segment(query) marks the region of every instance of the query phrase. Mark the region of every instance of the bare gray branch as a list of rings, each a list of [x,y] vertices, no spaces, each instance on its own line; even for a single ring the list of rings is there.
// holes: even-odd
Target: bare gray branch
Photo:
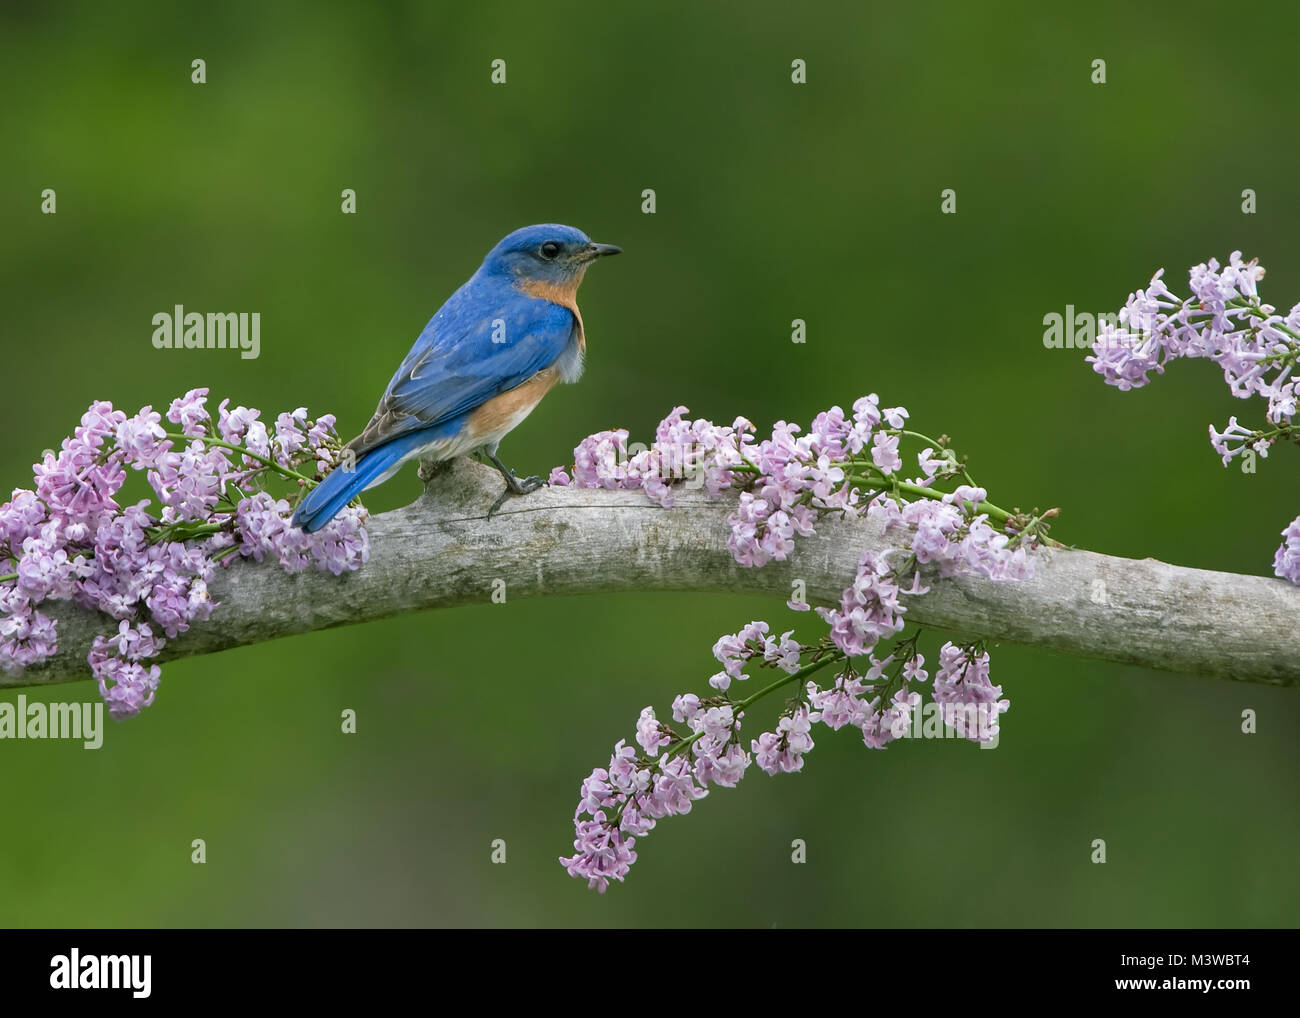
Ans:
[[[220,571],[210,588],[221,605],[210,621],[169,642],[162,659],[212,652],[299,633],[416,611],[490,601],[493,579],[505,580],[509,599],[654,590],[763,592],[774,595],[773,615],[781,616],[794,579],[804,580],[811,603],[835,604],[864,550],[890,547],[875,521],[823,521],[815,537],[801,539],[791,560],[752,570],[735,564],[726,546],[729,502],[686,491],[672,510],[659,509],[638,492],[549,489],[511,501],[489,521],[484,514],[501,489],[499,474],[470,460],[459,460],[435,474],[423,496],[409,507],[370,518],[372,558],[359,572],[336,578],[315,570],[289,575],[274,563],[240,562]],[[931,593],[908,599],[908,620],[960,634],[1042,647],[1061,653],[1221,678],[1284,685],[1300,684],[1300,589],[1279,579],[1206,571],[1077,551],[1044,551],[1032,580],[998,583],[972,577],[933,581]],[[0,674],[0,686],[40,685],[88,678],[85,657],[94,634],[115,631],[111,619],[60,603],[50,613],[59,619],[59,653],[18,678]]]

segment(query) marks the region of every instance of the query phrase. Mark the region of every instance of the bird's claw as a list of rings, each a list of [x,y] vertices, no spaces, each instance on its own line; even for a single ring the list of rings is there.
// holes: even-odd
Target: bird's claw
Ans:
[[[543,478],[536,476],[531,476],[521,480],[512,474],[507,484],[508,489],[512,494],[520,495],[532,493],[547,483]]]
[[[488,510],[487,519],[491,518],[510,497],[529,494],[547,485],[547,481],[541,477],[531,476],[521,480],[511,472],[506,478],[506,487]]]
[[[506,482],[506,488],[490,508],[487,515],[488,520],[495,514],[509,497],[517,495],[525,495],[535,491],[548,483],[543,479],[536,476],[531,476],[521,480],[515,475],[514,471],[506,466],[495,454],[495,449],[484,447],[483,452],[498,470]]]

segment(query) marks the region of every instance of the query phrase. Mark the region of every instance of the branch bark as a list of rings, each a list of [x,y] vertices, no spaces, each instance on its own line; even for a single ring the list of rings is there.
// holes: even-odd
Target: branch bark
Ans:
[[[408,507],[370,519],[371,561],[360,571],[337,578],[314,570],[290,575],[274,563],[239,562],[219,570],[210,591],[221,604],[210,620],[167,644],[161,660],[201,654],[305,632],[411,612],[489,601],[494,579],[506,581],[508,598],[665,590],[767,593],[775,596],[773,615],[780,615],[794,579],[804,580],[811,603],[836,604],[863,551],[890,547],[876,521],[824,520],[815,537],[801,539],[791,560],[754,570],[737,565],[726,548],[728,500],[712,500],[702,492],[683,492],[674,509],[659,509],[638,492],[548,489],[509,502],[489,522],[484,514],[501,489],[499,474],[470,460],[456,460],[434,476],[421,497]],[[908,620],[966,636],[1028,644],[1072,655],[1220,678],[1291,686],[1300,684],[1300,589],[1279,579],[1207,571],[1079,551],[1041,551],[1033,580],[999,583],[969,576],[932,581],[930,594],[908,599]],[[86,655],[94,634],[116,631],[111,619],[65,603],[47,607],[59,623],[59,653],[21,676],[0,675],[0,686],[44,685],[88,678]]]

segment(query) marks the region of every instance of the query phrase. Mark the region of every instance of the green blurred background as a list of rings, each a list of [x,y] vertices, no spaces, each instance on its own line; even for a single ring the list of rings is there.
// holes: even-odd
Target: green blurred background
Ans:
[[[1300,297],[1293,50],[1300,11],[1254,16],[1248,41],[1224,38],[1221,5],[1183,3],[1159,13],[1124,3],[1067,14],[1041,5],[795,5],[767,0],[745,4],[260,4],[6,5],[0,15],[0,327],[6,364],[0,460],[6,487],[30,483],[30,465],[98,397],[131,411],[201,385],[272,414],[304,404],[356,432],[421,326],[502,234],[528,222],[567,221],[627,252],[592,272],[582,292],[591,352],[582,384],[556,391],[505,446],[512,465],[543,474],[589,432],[621,424],[642,437],[677,402],[713,419],[801,420],[870,391],[908,407],[921,431],[951,433],[1000,503],[1063,507],[1057,536],[1097,551],[1263,575],[1296,504],[1297,450],[1280,448],[1253,477],[1220,467],[1205,428],[1263,408],[1234,402],[1212,366],[1182,364],[1147,391],[1124,395],[1103,385],[1075,351],[1043,349],[1045,313],[1114,310],[1162,264],[1177,290],[1190,264],[1240,248],[1268,265],[1264,296],[1285,307]],[[673,594],[523,602],[407,617],[167,664],[156,704],[90,753],[68,743],[0,742],[7,787],[0,839],[0,925],[869,925],[1294,925],[1298,694],[996,647],[992,663],[1012,702],[996,752],[953,742],[910,742],[872,753],[849,731],[821,734],[804,772],[717,792],[646,839],[628,883],[598,897],[562,871],[578,784],[647,705],[705,685],[714,638],[754,618],[792,622],[780,599]],[[177,303],[202,311],[261,311],[262,356],[153,350],[151,316]],[[420,487],[412,468],[367,500],[376,511],[409,503]],[[95,699],[89,682],[39,695]],[[957,189],[958,215],[940,215],[940,190]],[[1259,711],[1259,734],[1240,735],[1240,711]],[[338,733],[343,708],[358,711],[359,734]],[[57,215],[39,214],[41,189],[57,189]],[[207,865],[190,863],[191,839],[207,840]],[[789,342],[794,317],[808,321],[807,345]],[[1092,839],[1107,840],[1109,863],[1090,863]],[[1241,213],[1242,189],[1258,191],[1258,215]],[[642,189],[657,190],[658,214],[640,213]],[[807,60],[807,85],[790,83],[792,59]],[[507,85],[489,82],[494,58],[507,60]],[[345,187],[357,191],[357,215],[339,213]],[[1090,83],[1093,59],[1107,60],[1107,84]],[[207,84],[190,83],[192,59],[206,60]],[[790,862],[792,839],[807,842],[807,864]],[[507,841],[507,865],[490,863],[495,838]]]

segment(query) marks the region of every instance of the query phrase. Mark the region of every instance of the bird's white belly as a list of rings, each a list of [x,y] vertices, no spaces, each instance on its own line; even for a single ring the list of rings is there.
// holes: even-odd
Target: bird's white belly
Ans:
[[[521,423],[532,411],[536,407],[537,402],[530,405],[524,405],[513,411],[508,415],[496,426],[490,430],[479,433],[475,438],[466,440],[474,442],[474,448],[497,445],[506,435]]]
[[[364,491],[377,486],[396,475],[410,459],[429,459],[441,461],[468,454],[485,447],[494,452],[501,440],[527,417],[539,401],[522,403],[506,414],[494,417],[490,430],[474,431],[469,421],[457,435],[435,440],[410,452],[365,487]]]

